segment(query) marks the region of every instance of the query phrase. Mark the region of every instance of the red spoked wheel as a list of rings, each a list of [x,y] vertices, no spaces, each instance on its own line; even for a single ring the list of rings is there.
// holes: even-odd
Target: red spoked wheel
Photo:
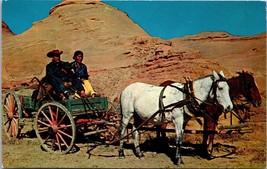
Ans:
[[[5,97],[3,107],[3,123],[5,131],[9,139],[16,138],[18,138],[21,130],[19,123],[19,119],[21,118],[22,113],[22,109],[20,101],[18,95],[13,91],[9,92],[8,92]]]
[[[56,102],[51,102],[53,103],[46,103],[40,107],[37,113],[35,120],[35,130],[37,137],[40,141],[41,145],[46,151],[64,154],[68,153],[72,148],[74,144],[76,136],[76,126],[72,116],[70,112],[61,104]]]
[[[115,104],[109,101],[108,102],[108,107],[107,112],[104,113],[104,117],[103,117],[106,122],[106,123],[102,124],[104,125],[98,126],[102,129],[106,129],[106,131],[101,133],[100,134],[100,138],[105,140],[106,143],[109,143],[118,137],[120,124],[121,122],[121,115],[117,108]]]

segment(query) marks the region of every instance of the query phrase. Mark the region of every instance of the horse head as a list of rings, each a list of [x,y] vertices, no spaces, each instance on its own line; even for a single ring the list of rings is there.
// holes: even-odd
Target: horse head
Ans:
[[[241,94],[249,101],[253,104],[254,107],[259,107],[262,101],[257,84],[252,74],[246,71],[242,70],[242,72],[236,72],[240,75],[237,77],[239,77],[241,81],[240,90]]]
[[[217,74],[213,69],[213,73],[212,75],[213,79],[213,83],[211,87],[211,92],[210,90],[209,97],[211,98],[220,105],[222,106],[224,111],[229,111],[233,109],[233,104],[230,97],[229,91],[229,87],[227,81],[223,72],[221,70],[219,74]]]

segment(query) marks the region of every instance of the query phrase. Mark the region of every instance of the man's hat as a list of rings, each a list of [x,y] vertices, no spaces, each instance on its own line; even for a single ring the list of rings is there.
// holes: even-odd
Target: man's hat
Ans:
[[[54,56],[59,56],[64,52],[62,51],[57,50],[53,50],[47,53],[47,57],[52,58]]]

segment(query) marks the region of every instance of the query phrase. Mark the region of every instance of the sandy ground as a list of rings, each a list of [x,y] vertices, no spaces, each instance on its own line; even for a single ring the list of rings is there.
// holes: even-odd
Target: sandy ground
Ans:
[[[95,139],[91,138],[84,140],[77,141],[75,151],[65,155],[61,155],[44,151],[40,146],[39,140],[35,137],[32,127],[33,119],[25,119],[25,125],[22,131],[24,135],[23,139],[9,140],[2,129],[2,163],[5,168],[177,168],[178,166],[174,165],[172,161],[175,151],[173,137],[174,133],[168,133],[168,141],[162,142],[156,139],[154,132],[143,131],[141,137],[141,148],[144,152],[145,158],[141,159],[137,158],[133,152],[133,145],[131,140],[125,142],[125,150],[126,158],[122,160],[118,158],[118,147],[115,145],[108,146],[104,145],[94,146]],[[247,123],[254,131],[253,133],[239,134],[232,134],[216,135],[214,149],[214,154],[215,158],[209,160],[203,157],[200,143],[202,139],[202,135],[198,134],[185,134],[183,143],[182,156],[185,164],[178,167],[182,168],[264,168],[266,165],[266,125],[265,104],[258,108],[252,108],[251,113],[251,119]],[[222,119],[221,122],[229,122],[229,119]],[[189,124],[197,124],[194,122],[189,122]]]

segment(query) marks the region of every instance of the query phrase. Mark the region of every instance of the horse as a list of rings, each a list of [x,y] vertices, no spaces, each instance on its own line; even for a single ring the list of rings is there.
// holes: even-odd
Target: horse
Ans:
[[[184,113],[190,113],[186,105],[192,101],[192,97],[194,97],[194,101],[198,104],[205,102],[210,98],[214,99],[219,106],[225,111],[230,111],[233,107],[229,94],[229,87],[227,83],[223,72],[218,73],[213,70],[211,75],[200,78],[192,82],[193,84],[194,96],[192,96],[187,92],[186,87],[183,83],[177,82],[165,87],[152,85],[140,82],[133,83],[128,86],[122,91],[120,99],[121,103],[122,119],[120,130],[119,139],[120,141],[118,151],[119,155],[119,159],[124,159],[125,157],[123,146],[123,139],[125,138],[124,134],[127,126],[132,116],[136,115],[144,121],[140,124],[134,123],[132,132],[134,140],[135,152],[137,157],[142,158],[145,156],[141,151],[139,145],[139,136],[138,129],[144,124],[148,122],[155,124],[160,124],[164,122],[173,122],[175,126],[176,142],[176,151],[173,163],[179,165],[184,163],[181,156],[181,149],[183,133]]]
[[[233,111],[236,112],[240,121],[243,122],[251,115],[249,115],[250,103],[255,107],[259,107],[262,101],[257,84],[252,74],[246,71],[242,70],[242,72],[237,72],[238,76],[228,79],[227,82],[230,88],[230,97],[233,103]],[[203,141],[202,143],[209,158],[212,156],[214,136],[216,134],[212,131],[215,131],[219,117],[222,115],[223,111],[220,107],[212,105],[206,104],[202,104],[201,107],[202,111],[210,117],[203,115],[204,119],[204,128]],[[168,80],[160,84],[160,86],[168,86],[176,81]],[[246,104],[238,104],[238,99],[239,101],[240,96],[244,96],[246,100]],[[160,134],[159,132],[162,126],[157,126],[157,138],[159,138]],[[244,112],[244,117],[240,117],[240,112]],[[184,127],[190,118],[189,119],[185,119]],[[166,137],[165,133],[162,131],[162,137]]]
[[[258,86],[253,76],[253,74],[246,71],[242,70],[242,72],[237,72],[239,76],[238,77],[234,77],[228,80],[228,83],[230,87],[230,96],[233,101],[238,100],[239,100],[240,95],[244,96],[246,100],[245,101],[249,104],[247,105],[246,103],[241,105],[237,105],[239,104],[235,102],[234,106],[234,110],[238,111],[240,109],[244,109],[241,111],[247,110],[243,118],[244,119],[250,118],[249,112],[250,108],[250,104],[251,104],[255,107],[259,107],[260,106],[262,101],[258,87]]]
[[[232,111],[236,112],[240,121],[241,122],[245,122],[246,119],[250,117],[249,113],[250,105],[251,103],[254,107],[258,107],[260,106],[262,101],[257,84],[252,74],[249,73],[243,70],[241,71],[243,72],[237,72],[239,76],[230,78],[227,82],[230,88],[230,97],[233,103],[233,109]],[[213,145],[214,137],[215,133],[213,132],[206,132],[209,131],[215,131],[216,127],[217,127],[217,123],[216,123],[223,112],[223,110],[215,106],[212,106],[203,104],[203,110],[212,117],[213,120],[204,117],[204,127],[203,144],[206,148],[208,157],[212,157]],[[241,96],[244,96],[246,100],[245,104],[239,104],[238,101]],[[244,112],[245,116],[240,118],[240,112]]]

